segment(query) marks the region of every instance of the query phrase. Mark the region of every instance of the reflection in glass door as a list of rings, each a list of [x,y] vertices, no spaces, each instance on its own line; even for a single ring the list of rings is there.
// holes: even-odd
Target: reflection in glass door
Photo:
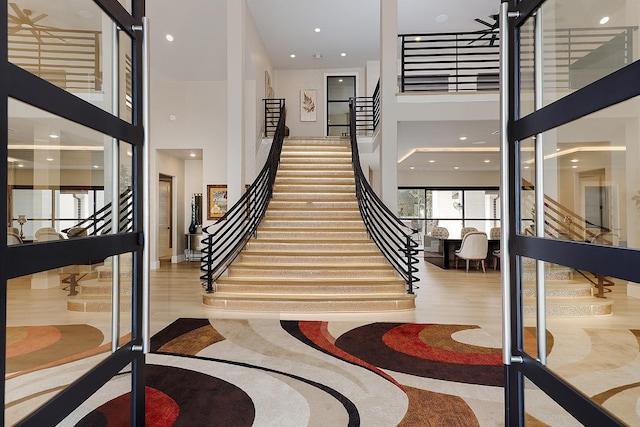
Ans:
[[[326,96],[327,102],[327,125],[326,132],[327,136],[348,136],[350,127],[349,110],[349,98],[356,96],[356,76],[327,76],[327,92]]]
[[[2,315],[4,322],[1,335],[3,380],[2,396],[4,411],[0,425],[76,425],[89,411],[81,406],[111,380],[119,383],[119,390],[132,398],[122,413],[132,425],[144,425],[144,370],[143,273],[142,182],[143,158],[142,69],[144,0],[102,1],[83,0],[79,2],[30,2],[28,10],[23,3],[5,2],[4,38],[0,74],[7,84],[0,85],[2,99],[0,115],[6,130],[0,133],[0,148],[7,161],[1,162],[0,185],[6,188],[0,211],[0,221],[7,223],[7,239],[0,241],[0,283],[3,292]]]
[[[596,8],[583,3],[560,0],[513,1],[501,4],[502,92],[503,209],[508,212],[503,255],[503,294],[507,303],[504,308],[505,424],[513,427],[537,422],[546,425],[638,425],[640,421],[636,406],[637,380],[634,362],[640,355],[636,334],[640,327],[638,291],[640,280],[640,212],[632,196],[638,189],[637,160],[640,154],[639,62],[633,46],[638,46],[637,31],[632,30],[640,19],[636,7],[600,2]],[[614,15],[627,17],[616,23]]]

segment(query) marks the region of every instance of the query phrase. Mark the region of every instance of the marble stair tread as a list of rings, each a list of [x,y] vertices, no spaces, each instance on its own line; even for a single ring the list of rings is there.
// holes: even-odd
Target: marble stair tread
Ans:
[[[256,234],[258,239],[267,238],[267,239],[278,238],[295,238],[308,241],[318,239],[322,240],[335,239],[350,240],[348,239],[362,240],[368,238],[366,230],[359,231],[349,230],[343,230],[329,229],[325,230],[321,229],[312,230],[296,229],[272,228],[267,229],[258,229]]]
[[[304,176],[282,177],[276,177],[275,182],[275,186],[278,187],[282,185],[287,186],[317,186],[321,185],[326,186],[355,185],[355,177],[335,177],[318,175],[320,176]]]
[[[570,282],[555,282],[547,281],[545,285],[546,287],[546,298],[568,298],[589,297],[593,297],[593,288],[590,283]],[[523,286],[523,297],[527,298],[530,297],[532,298],[536,296],[537,291],[535,283],[525,283]]]
[[[322,171],[305,169],[279,169],[276,175],[277,179],[288,179],[286,178],[294,179],[323,178],[346,179],[356,179],[351,169],[345,169],[339,168],[335,170],[320,170]]]
[[[288,162],[280,163],[278,172],[288,172],[292,171],[295,172],[312,171],[316,173],[325,171],[330,172],[353,172],[352,166],[351,162],[333,163],[313,163],[305,162],[295,163],[290,161]]]
[[[317,184],[313,183],[293,184],[278,184],[274,186],[273,191],[275,193],[283,192],[292,193],[313,193],[315,196],[315,193],[348,193],[352,196],[355,192],[355,185],[352,181],[351,183],[329,184]]]
[[[586,298],[574,299],[566,298],[561,301],[557,300],[546,302],[546,314],[550,317],[571,317],[594,316],[604,316],[612,314],[612,307],[614,302],[612,300],[593,297],[594,298]],[[530,317],[536,316],[536,310],[535,299],[526,298],[524,302],[523,307],[523,316]]]
[[[361,219],[360,211],[356,209],[342,210],[337,210],[331,209],[324,212],[320,212],[316,209],[301,210],[285,209],[271,209],[265,214],[264,219],[270,220],[275,219],[281,219],[286,218],[286,220],[297,221],[308,220],[313,218],[337,220],[348,220]]]
[[[111,303],[111,299],[98,296],[85,296],[77,295],[75,296],[67,296],[66,299],[68,311],[79,312],[95,312],[106,313],[111,312],[112,305]],[[120,304],[120,308],[122,312],[131,312],[131,298],[121,299]]]
[[[315,283],[309,283],[299,280],[293,280],[289,282],[281,281],[271,281],[263,280],[259,282],[248,279],[244,280],[220,280],[215,283],[215,293],[222,292],[229,294],[238,294],[243,295],[250,294],[281,295],[285,294],[292,295],[360,295],[383,294],[391,294],[400,295],[405,293],[405,285],[403,281],[397,283],[389,282],[377,282],[368,281],[360,283],[347,282],[341,283],[334,280]]]
[[[358,201],[354,198],[344,199],[334,199],[328,198],[324,200],[291,200],[278,199],[276,198],[271,200],[266,214],[269,215],[272,211],[276,210],[280,211],[285,210],[294,210],[298,211],[302,210],[307,211],[311,210],[316,211],[321,211],[332,210],[337,211],[341,210],[346,211],[359,211]]]
[[[274,190],[272,197],[272,201],[276,200],[289,201],[301,201],[313,203],[314,202],[327,202],[352,201],[357,201],[354,192],[316,192],[312,194],[305,192],[287,192]]]
[[[284,218],[278,219],[264,217],[259,227],[263,229],[276,228],[286,228],[295,229],[302,228],[325,229],[349,229],[359,231],[366,229],[360,218],[355,219],[353,218],[301,218],[297,219],[289,218]]]

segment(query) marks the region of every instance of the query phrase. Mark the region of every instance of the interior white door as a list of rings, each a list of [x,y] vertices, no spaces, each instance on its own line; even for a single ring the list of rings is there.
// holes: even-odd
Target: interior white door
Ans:
[[[171,182],[166,180],[160,180],[158,184],[158,198],[159,202],[158,217],[158,237],[157,242],[158,246],[157,250],[159,259],[160,258],[171,256],[171,236],[172,232],[171,228]]]

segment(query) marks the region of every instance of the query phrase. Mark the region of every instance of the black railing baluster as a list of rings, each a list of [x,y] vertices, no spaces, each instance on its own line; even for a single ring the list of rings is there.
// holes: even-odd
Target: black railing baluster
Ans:
[[[201,241],[204,245],[201,263],[201,269],[204,273],[200,278],[209,294],[214,292],[214,283],[223,273],[244,247],[249,239],[256,236],[257,228],[265,213],[272,195],[274,183],[285,135],[286,112],[284,99],[265,99],[265,134],[269,128],[267,120],[278,120],[273,133],[273,142],[268,156],[263,168],[254,181],[238,201],[215,223],[204,228],[203,232],[207,236]],[[275,111],[275,104],[279,108],[276,116]],[[209,227],[216,227],[210,234]]]
[[[415,275],[418,269],[413,266],[418,262],[417,257],[417,244],[410,237],[412,233],[408,232],[409,228],[400,221],[377,196],[366,180],[360,164],[356,132],[356,98],[351,98],[350,103],[352,163],[355,177],[356,193],[360,212],[368,234],[378,247],[385,257],[407,283],[407,293],[413,294],[414,284],[418,279]]]

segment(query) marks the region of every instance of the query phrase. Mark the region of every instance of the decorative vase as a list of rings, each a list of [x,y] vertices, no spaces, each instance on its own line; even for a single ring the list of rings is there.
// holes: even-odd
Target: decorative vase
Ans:
[[[196,207],[195,203],[191,203],[191,222],[189,228],[189,233],[191,234],[195,234],[197,229],[197,218]]]

